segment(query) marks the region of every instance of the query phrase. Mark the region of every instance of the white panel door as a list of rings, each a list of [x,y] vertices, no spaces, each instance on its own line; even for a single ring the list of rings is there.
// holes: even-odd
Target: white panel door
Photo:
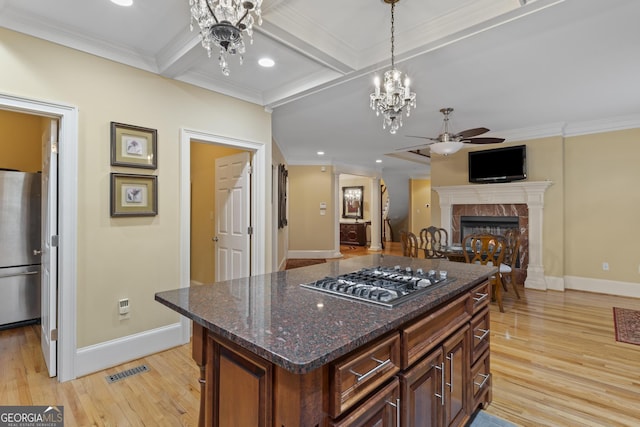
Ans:
[[[57,375],[57,338],[53,335],[57,328],[57,243],[53,240],[58,238],[57,225],[58,147],[58,120],[51,119],[43,134],[42,141],[42,154],[43,160],[42,175],[41,246],[41,261],[42,265],[41,286],[41,346],[50,378]]]
[[[216,169],[215,195],[216,205],[216,223],[214,241],[216,242],[215,261],[216,281],[250,276],[250,238],[249,229],[250,208],[249,173],[250,161],[248,151],[237,154],[216,159],[215,165]]]

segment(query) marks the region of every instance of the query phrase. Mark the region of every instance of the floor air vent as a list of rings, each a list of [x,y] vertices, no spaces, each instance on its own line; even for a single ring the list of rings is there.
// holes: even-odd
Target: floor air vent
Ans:
[[[108,374],[106,378],[109,383],[113,383],[122,379],[144,372],[149,371],[149,368],[145,365],[140,365],[140,366],[123,371],[115,374],[109,375]]]

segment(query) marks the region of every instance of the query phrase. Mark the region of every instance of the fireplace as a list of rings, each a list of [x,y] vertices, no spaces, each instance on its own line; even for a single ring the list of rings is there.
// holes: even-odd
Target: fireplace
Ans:
[[[490,184],[480,184],[438,187],[432,189],[438,193],[441,212],[440,220],[441,226],[450,233],[452,243],[460,243],[462,234],[461,223],[461,216],[494,216],[507,217],[514,216],[518,218],[518,224],[522,238],[522,246],[527,248],[526,254],[521,250],[520,264],[527,273],[525,288],[547,289],[542,256],[543,240],[542,226],[543,220],[544,194],[546,190],[552,183],[551,181],[521,181],[512,183]]]
[[[504,235],[507,230],[514,229],[519,229],[519,220],[517,216],[461,216],[460,219],[461,241],[464,240],[464,237],[470,234],[485,234]]]

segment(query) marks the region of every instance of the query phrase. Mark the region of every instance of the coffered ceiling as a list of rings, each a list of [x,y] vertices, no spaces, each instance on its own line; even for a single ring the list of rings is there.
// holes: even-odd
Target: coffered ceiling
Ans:
[[[412,88],[417,94],[418,105],[395,136],[382,129],[382,119],[368,108],[374,74],[381,74],[390,66],[390,7],[381,0],[263,0],[263,25],[257,28],[241,66],[236,58],[230,58],[231,76],[221,75],[216,58],[208,58],[196,31],[191,33],[188,0],[136,0],[130,8],[117,7],[108,0],[0,0],[0,22],[1,26],[264,106],[273,113],[273,138],[291,164],[337,164],[352,171],[397,170],[416,175],[428,175],[428,165],[389,156],[423,141],[406,135],[438,136],[442,129],[441,107],[455,107],[451,125],[453,131],[483,126],[493,130],[484,136],[502,136],[508,141],[563,133],[568,134],[640,124],[640,59],[637,44],[640,39],[640,2],[635,0],[402,0],[396,5],[395,28],[396,66],[411,77]],[[268,70],[257,65],[258,58],[270,56],[277,64]],[[326,153],[322,158],[315,153],[320,149]]]

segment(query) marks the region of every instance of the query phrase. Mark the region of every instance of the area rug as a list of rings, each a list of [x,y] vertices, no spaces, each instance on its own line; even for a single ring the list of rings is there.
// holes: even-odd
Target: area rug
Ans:
[[[621,308],[617,307],[613,307],[614,326],[615,326],[616,341],[633,344],[640,345],[640,311],[636,310]]]
[[[474,415],[471,421],[468,425],[468,427],[515,427],[515,425],[503,419],[497,417],[493,415],[489,414],[483,410],[478,410]]]
[[[325,259],[288,259],[286,263],[285,269],[287,270],[295,268],[304,267],[319,264],[327,262]]]

